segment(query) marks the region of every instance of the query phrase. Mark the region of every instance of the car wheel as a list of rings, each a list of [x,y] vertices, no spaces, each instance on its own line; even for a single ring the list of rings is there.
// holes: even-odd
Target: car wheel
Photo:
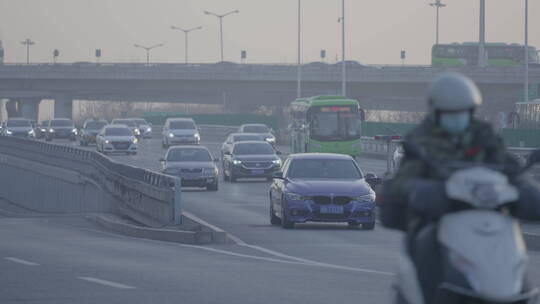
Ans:
[[[370,222],[372,223],[366,223],[362,224],[362,229],[367,230],[373,230],[375,227],[375,222]]]
[[[281,218],[281,222],[282,228],[287,229],[293,229],[295,225],[295,223],[291,221],[288,220],[286,215],[285,215],[283,206],[282,205]]]
[[[237,182],[237,177],[231,172],[230,176],[229,177],[231,182],[233,183]]]
[[[268,177],[265,179],[269,182],[273,181],[273,177]]]
[[[207,186],[207,191],[218,191],[218,182],[216,181],[215,183]]]
[[[281,219],[275,215],[275,212],[273,206],[272,199],[270,196],[270,206],[269,210],[270,218],[270,223],[273,225],[277,225],[281,224]]]

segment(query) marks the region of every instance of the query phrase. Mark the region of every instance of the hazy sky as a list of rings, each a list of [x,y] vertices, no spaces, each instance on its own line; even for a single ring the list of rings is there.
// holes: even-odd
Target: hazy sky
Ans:
[[[204,29],[190,34],[190,62],[214,62],[219,60],[219,28],[217,18],[203,14],[204,9],[220,13],[235,9],[241,10],[239,14],[229,16],[224,19],[225,43],[225,61],[239,61],[240,49],[248,50],[248,62],[296,62],[296,48],[297,0],[0,0],[0,38],[6,48],[6,62],[24,62],[26,48],[19,42],[28,37],[36,42],[31,51],[31,60],[35,62],[51,62],[54,48],[60,49],[60,62],[93,61],[95,48],[102,48],[102,62],[140,62],[145,60],[145,51],[133,47],[134,43],[150,45],[164,42],[165,46],[152,52],[152,62],[182,62],[184,57],[184,40],[182,32],[170,30],[170,26],[191,27],[202,25]],[[407,63],[427,64],[430,60],[430,50],[435,38],[435,9],[429,6],[429,0],[347,0],[347,47],[348,59],[375,64],[400,63],[399,54],[401,49],[406,49],[408,57]],[[341,0],[303,0],[303,62],[318,61],[320,49],[327,49],[327,61],[333,62],[341,47],[340,25],[337,21],[341,10]],[[523,43],[524,0],[487,0],[487,22],[486,37],[488,41]],[[474,41],[478,39],[479,0],[444,0],[448,7],[441,9],[441,42]],[[530,0],[529,44],[540,47],[540,0]]]

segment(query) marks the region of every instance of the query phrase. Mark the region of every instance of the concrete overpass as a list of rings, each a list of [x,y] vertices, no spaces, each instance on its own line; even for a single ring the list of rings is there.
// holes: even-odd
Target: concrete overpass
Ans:
[[[55,99],[55,117],[72,117],[72,103],[73,99],[88,100],[178,102],[213,104],[225,104],[228,108],[238,112],[248,112],[262,105],[284,107],[296,97],[296,65],[272,65],[221,63],[215,64],[106,64],[81,63],[77,64],[36,64],[26,65],[8,64],[0,65],[0,98],[6,98],[13,102],[7,104],[12,107],[17,100],[22,116],[36,119],[40,99]],[[395,66],[369,67],[352,65],[348,69],[348,95],[359,99],[366,109],[421,111],[425,106],[424,95],[427,85],[435,76],[446,71],[456,71],[466,74],[478,83],[486,101],[485,113],[489,115],[502,111],[511,110],[523,88],[523,68],[456,68],[446,69],[423,66]],[[308,64],[303,67],[303,95],[334,94],[340,91],[341,70],[339,66],[322,64]],[[531,69],[530,81],[537,92],[540,82],[540,69]]]

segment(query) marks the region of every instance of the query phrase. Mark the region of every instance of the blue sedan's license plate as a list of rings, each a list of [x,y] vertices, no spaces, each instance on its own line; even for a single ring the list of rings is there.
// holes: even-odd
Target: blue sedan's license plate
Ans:
[[[320,213],[323,214],[343,214],[344,211],[343,206],[342,206],[324,205],[320,207]]]
[[[260,175],[264,174],[264,170],[252,170],[252,174],[256,175]]]

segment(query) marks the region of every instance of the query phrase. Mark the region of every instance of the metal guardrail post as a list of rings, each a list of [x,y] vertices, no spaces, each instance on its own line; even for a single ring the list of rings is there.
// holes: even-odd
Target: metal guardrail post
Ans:
[[[174,211],[173,209],[174,215],[174,221],[176,225],[181,225],[182,223],[181,201],[181,179],[179,178],[174,178],[174,206],[173,204]]]

